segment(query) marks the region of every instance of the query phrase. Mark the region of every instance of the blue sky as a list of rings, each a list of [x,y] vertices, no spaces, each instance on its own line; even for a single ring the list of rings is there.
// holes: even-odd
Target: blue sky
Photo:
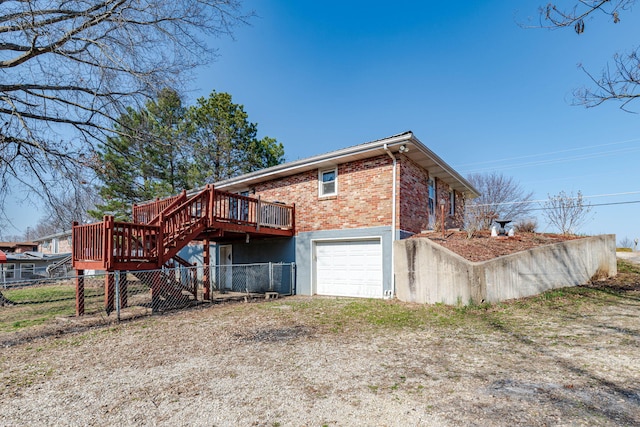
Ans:
[[[623,52],[637,46],[640,11],[623,13],[619,25],[606,20],[587,20],[585,33],[579,36],[571,30],[555,31],[522,28],[519,24],[537,23],[537,9],[544,1],[423,2],[409,1],[332,1],[314,2],[257,0],[245,2],[246,8],[255,10],[258,16],[247,26],[236,28],[235,39],[213,38],[210,43],[218,48],[219,60],[200,71],[188,84],[187,104],[214,91],[231,93],[235,102],[243,104],[251,121],[258,123],[260,136],[271,136],[284,144],[287,160],[294,160],[412,130],[417,137],[461,173],[497,171],[513,177],[538,200],[561,191],[581,191],[586,196],[627,193],[623,195],[588,198],[592,204],[640,201],[640,115],[622,112],[614,102],[593,109],[571,106],[571,90],[590,83],[578,64],[597,74],[615,52]],[[580,230],[588,234],[615,233],[619,239],[640,237],[640,203],[593,207],[593,219]],[[12,219],[20,229],[38,221],[15,214]],[[538,231],[555,231],[541,219]]]

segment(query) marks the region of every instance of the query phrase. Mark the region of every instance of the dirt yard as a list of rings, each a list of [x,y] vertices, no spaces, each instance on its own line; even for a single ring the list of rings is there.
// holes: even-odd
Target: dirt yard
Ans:
[[[101,328],[62,327],[45,337],[21,341],[12,336],[0,336],[0,426],[52,425],[219,426],[513,426],[640,425],[640,268],[624,265],[617,280],[551,292],[538,297],[479,307],[420,306],[380,300],[291,297],[268,302],[205,306],[188,311],[154,316]]]

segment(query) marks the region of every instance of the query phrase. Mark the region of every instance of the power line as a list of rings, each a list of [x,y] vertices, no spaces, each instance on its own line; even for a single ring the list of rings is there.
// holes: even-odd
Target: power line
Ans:
[[[477,204],[473,204],[474,207],[497,206],[524,204],[543,203],[548,201],[550,199],[540,199],[538,200],[528,200],[522,201],[502,202],[495,203]],[[567,200],[575,200],[580,198],[585,199],[595,198],[602,197],[609,197],[625,195],[631,195],[640,194],[640,191],[633,191],[629,192],[613,193],[605,194],[601,194],[586,196],[582,196],[566,197]],[[612,202],[608,204],[623,204],[630,202],[618,202],[616,203]],[[589,206],[603,206],[607,204],[592,204]],[[630,203],[636,203],[635,201]]]
[[[600,206],[620,205],[629,204],[633,204],[640,203],[640,200],[635,200],[633,201],[618,202],[614,202],[595,204],[590,204],[585,206],[585,208]],[[550,207],[540,207],[538,208],[533,208],[529,210],[533,211],[548,210],[552,210],[556,208]]]
[[[628,140],[595,145],[575,148],[560,150],[553,151],[544,153],[540,153],[513,157],[486,161],[469,163],[454,166],[458,169],[470,166],[504,162],[523,159],[532,158],[551,155],[583,150],[614,145],[627,144],[627,143],[636,142],[640,141],[640,138],[637,138]]]
[[[631,148],[627,148],[618,150],[605,151],[596,153],[584,154],[576,156],[527,162],[520,163],[516,163],[500,166],[486,167],[465,172],[467,173],[476,173],[484,171],[497,169],[504,170],[514,169],[531,166],[549,165],[571,161],[583,160],[603,157],[604,156],[610,156],[615,154],[628,153],[640,151],[640,147],[635,147]]]

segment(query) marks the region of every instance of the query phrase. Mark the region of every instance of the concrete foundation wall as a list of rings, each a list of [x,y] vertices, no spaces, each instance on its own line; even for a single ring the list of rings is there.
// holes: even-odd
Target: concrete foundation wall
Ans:
[[[615,235],[601,235],[548,245],[482,262],[471,262],[428,239],[410,239],[395,242],[395,263],[396,296],[402,301],[424,303],[466,304],[471,303],[494,302],[533,295],[552,289],[585,284],[592,278],[612,277],[617,274],[615,247]]]

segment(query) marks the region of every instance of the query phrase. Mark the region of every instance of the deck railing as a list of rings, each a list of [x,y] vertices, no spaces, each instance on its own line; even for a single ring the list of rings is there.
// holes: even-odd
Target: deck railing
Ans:
[[[259,226],[287,229],[293,228],[293,207],[278,203],[259,201],[260,211],[260,219]]]
[[[213,193],[213,187],[207,187],[207,188],[171,211],[165,215],[164,213],[160,215],[160,223],[162,227],[164,246],[170,245],[172,241],[179,237],[192,231],[197,227],[202,225],[206,227],[209,214],[211,194]]]
[[[159,250],[158,245],[158,238],[160,227],[143,224],[138,224],[123,222],[115,222],[111,216],[105,216],[104,221],[91,224],[82,225],[74,224],[72,231],[73,243],[72,253],[74,262],[94,262],[101,263],[104,268],[109,268],[113,263],[134,262],[138,261],[153,262],[157,259]]]
[[[259,199],[227,192],[215,190],[215,194],[213,220],[220,222],[227,222],[246,225],[256,226],[258,223],[257,215]]]
[[[105,222],[98,222],[98,223],[79,225],[75,222],[72,228],[72,249],[73,261],[84,261],[105,262]]]
[[[159,226],[121,222],[114,222],[109,233],[112,247],[113,258],[113,262],[117,263],[134,262],[155,262],[158,257],[159,249],[158,244]]]
[[[132,220],[134,223],[145,224],[150,224],[157,223],[160,213],[164,211],[170,210],[172,206],[177,206],[187,200],[186,191],[180,192],[180,194],[163,199],[158,199],[154,201],[139,205],[134,204],[132,208]]]
[[[215,229],[227,229],[244,232],[256,232],[268,234],[266,228],[279,229],[272,234],[294,229],[294,207],[278,203],[264,202],[260,199],[217,190],[212,186],[208,186],[202,191],[187,200],[185,192],[174,198],[157,201],[140,207],[134,215],[136,221],[146,220],[162,203],[167,207],[148,223],[132,222],[116,222],[112,216],[105,216],[102,222],[82,225],[74,224],[72,232],[73,240],[73,265],[84,265],[88,268],[103,268],[108,270],[119,264],[133,263],[162,265],[192,239],[208,228]]]

